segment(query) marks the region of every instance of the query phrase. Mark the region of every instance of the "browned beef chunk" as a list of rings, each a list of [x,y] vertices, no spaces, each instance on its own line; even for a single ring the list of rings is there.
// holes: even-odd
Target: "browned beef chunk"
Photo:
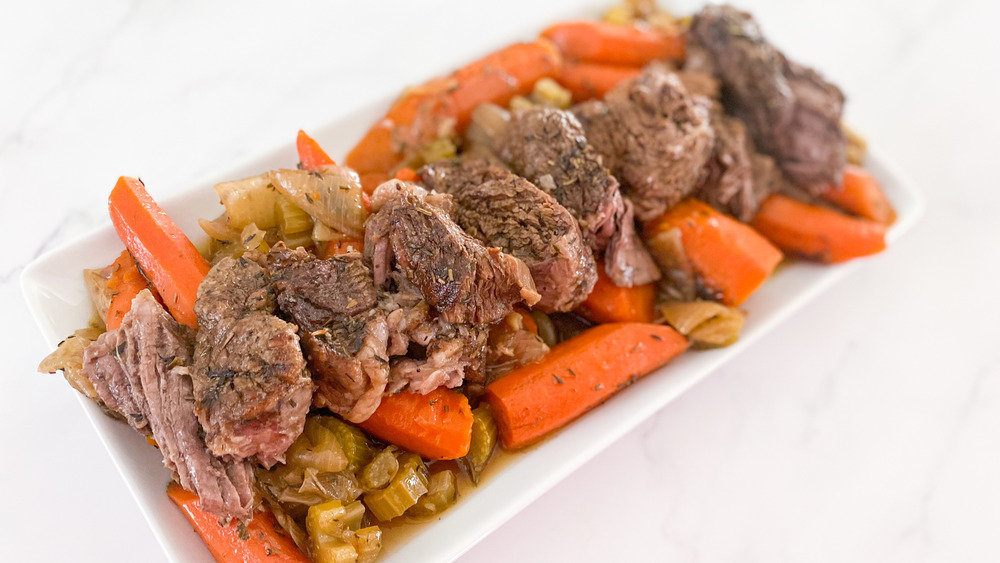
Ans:
[[[484,325],[496,322],[510,311],[513,305],[523,301],[532,306],[539,298],[527,267],[522,261],[495,248],[487,248],[463,231],[440,206],[429,204],[424,189],[398,181],[390,181],[378,187],[372,197],[373,214],[366,225],[365,258],[372,266],[376,287],[383,287],[389,280],[389,275],[395,265],[415,287],[426,301],[448,322]]]
[[[85,349],[82,373],[92,384],[107,408],[122,417],[138,430],[152,436],[159,446],[165,464],[184,488],[198,494],[202,508],[226,520],[233,518],[249,520],[253,509],[252,470],[248,461],[215,457],[206,446],[195,411],[189,370],[193,363],[191,351],[191,333],[174,320],[148,292],[144,291],[137,296],[119,328],[104,334]]]
[[[708,55],[709,65],[723,84],[723,99],[727,111],[745,122],[758,150],[774,157],[783,171],[792,181],[809,190],[816,190],[831,184],[839,183],[846,157],[846,140],[840,124],[844,100],[842,92],[812,70],[790,61],[764,38],[757,24],[750,15],[728,6],[708,6],[694,16],[690,31],[691,41]]]
[[[293,251],[280,247],[268,254],[267,261],[274,266],[269,268],[279,309],[301,329],[301,341],[307,356],[309,368],[318,387],[313,400],[317,406],[326,407],[352,422],[361,422],[367,419],[379,404],[388,379],[388,357],[386,351],[388,333],[384,316],[376,305],[376,292],[371,273],[357,253],[314,261],[304,250]],[[286,256],[301,253],[301,259],[290,259]]]
[[[509,162],[514,171],[535,183],[541,189],[549,193],[577,218],[583,235],[595,254],[604,256],[605,270],[618,286],[640,285],[659,279],[659,271],[636,235],[634,221],[624,219],[626,208],[618,188],[618,181],[602,162],[601,156],[590,146],[580,123],[572,113],[548,107],[535,107],[516,111],[512,114],[509,126],[504,129],[497,141],[500,156]]]
[[[439,386],[455,387],[463,383],[482,384],[484,372],[484,342],[489,328],[463,323],[451,323],[443,319],[427,302],[416,287],[400,271],[394,271],[388,288],[379,293],[379,307],[385,313],[389,336],[388,354],[392,357],[387,392],[396,392],[407,388],[415,392],[426,393]]]
[[[261,265],[247,258],[233,259],[227,257],[214,266],[200,286],[195,308],[199,323],[195,354],[195,368],[192,375],[198,417],[206,433],[206,440],[213,453],[243,458],[254,456],[265,466],[284,461],[284,452],[302,431],[307,411],[312,400],[313,386],[305,367],[296,327],[274,316],[274,297],[270,292],[268,274]]]
[[[745,127],[740,120],[724,115],[720,108],[713,108],[711,121],[715,136],[712,154],[706,166],[707,176],[696,194],[699,198],[721,211],[728,213],[745,222],[753,218],[762,200],[766,195],[764,191],[755,189],[753,178],[752,162],[755,152]]]
[[[480,159],[444,161],[426,166],[419,171],[424,183],[433,189],[453,196],[452,217],[465,232],[488,245],[499,247],[509,254],[522,260],[528,267],[541,298],[535,307],[547,312],[571,310],[584,301],[596,282],[595,264],[590,248],[584,244],[577,222],[567,210],[552,197],[523,178]]]
[[[694,191],[703,180],[705,164],[711,152],[713,136],[709,121],[708,100],[688,93],[677,75],[664,67],[651,66],[635,79],[623,83],[607,94],[605,100],[584,103],[573,109],[585,128],[588,139],[622,183],[624,190],[632,199],[637,217],[643,222],[653,219]]]

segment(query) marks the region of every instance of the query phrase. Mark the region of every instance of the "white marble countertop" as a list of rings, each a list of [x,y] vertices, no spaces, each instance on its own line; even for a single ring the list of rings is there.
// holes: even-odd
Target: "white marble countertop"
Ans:
[[[1000,176],[996,163],[1000,140],[1000,48],[995,29],[1000,9],[987,0],[806,1],[753,3],[766,33],[796,58],[821,69],[850,95],[848,118],[923,190],[929,210],[918,227],[717,373],[606,450],[470,551],[461,561],[1000,561],[1000,350],[1000,219]],[[46,0],[4,4],[0,12],[0,158],[3,201],[0,216],[7,257],[0,266],[0,299],[8,308],[0,333],[6,363],[0,400],[0,559],[11,561],[161,561],[163,554],[63,378],[35,374],[35,366],[48,351],[21,298],[18,278],[24,266],[40,253],[106,221],[104,199],[119,174],[141,175],[149,186],[183,186],[328,120],[334,107],[350,107],[426,78],[425,61],[461,62],[461,45],[487,37],[496,43],[534,32],[491,25],[490,10],[532,9],[526,0],[495,8],[472,2],[289,3]]]

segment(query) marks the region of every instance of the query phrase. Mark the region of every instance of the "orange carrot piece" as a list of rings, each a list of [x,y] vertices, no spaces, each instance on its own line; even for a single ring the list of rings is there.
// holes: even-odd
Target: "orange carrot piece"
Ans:
[[[455,459],[465,456],[469,452],[473,419],[468,399],[458,392],[441,387],[425,395],[405,392],[383,397],[379,406],[370,418],[359,424],[363,429],[384,440],[419,454],[427,459]]]
[[[393,179],[409,182],[418,182],[420,178],[416,171],[409,167],[405,167],[398,170]]]
[[[472,111],[482,103],[490,102],[505,107],[515,95],[524,95],[531,91],[536,81],[542,78],[556,76],[562,60],[555,46],[545,40],[529,43],[516,43],[489,55],[456,71],[449,80],[454,86],[447,89],[445,105],[451,107],[451,113],[457,120],[457,131],[462,132],[471,120]]]
[[[630,287],[620,287],[615,284],[606,273],[603,262],[598,261],[597,266],[598,277],[593,289],[585,301],[580,307],[578,312],[592,321],[599,323],[628,322],[653,323],[655,316],[654,307],[656,291],[655,283]]]
[[[881,188],[880,184],[866,169],[853,165],[846,165],[841,186],[830,186],[820,194],[821,198],[857,216],[890,226],[896,220],[896,213]]]
[[[566,58],[593,63],[639,67],[653,61],[666,59],[681,60],[685,57],[685,40],[683,35],[669,33],[661,29],[640,27],[595,21],[578,21],[555,24],[543,31],[541,36],[554,42]]]
[[[503,444],[508,449],[520,448],[563,426],[598,405],[635,380],[662,366],[688,348],[688,341],[670,326],[640,323],[614,323],[596,326],[556,346],[540,361],[517,369],[491,383],[487,388],[485,398],[495,414]]]
[[[523,328],[528,331],[536,335],[537,335],[539,331],[537,323],[532,314],[528,310],[518,306],[514,308],[514,311],[520,315],[522,319]]]
[[[326,259],[334,256],[352,253],[363,253],[364,243],[363,239],[344,239],[328,241],[323,248],[320,258]]]
[[[641,73],[641,69],[637,67],[609,65],[566,61],[563,66],[557,79],[560,84],[571,92],[573,96],[573,101],[577,103],[593,99],[601,99],[611,90],[620,83],[635,77]]]
[[[786,253],[823,262],[835,263],[877,253],[885,248],[886,225],[869,220],[856,218],[820,206],[807,204],[779,194],[773,194],[765,200],[751,223],[755,229]]]
[[[210,265],[201,255],[193,244],[150,196],[141,181],[134,178],[120,177],[109,198],[109,210],[112,222],[120,238],[158,291],[166,307],[176,320],[193,328],[197,328],[197,320],[194,309],[198,286],[210,269]]]
[[[456,133],[462,133],[470,121],[472,110],[483,102],[491,102],[505,106],[514,95],[529,93],[537,79],[555,76],[561,63],[559,53],[551,43],[541,40],[530,43],[518,43],[495,52],[456,71],[447,77],[433,79],[419,87],[411,89],[392,105],[385,117],[377,121],[346,157],[345,163],[359,173],[365,190],[370,192],[380,183],[390,178],[395,168],[422,144],[434,140],[444,124],[454,123]]]
[[[782,253],[763,236],[747,225],[717,211],[708,205],[694,198],[687,198],[647,225],[646,232],[650,234],[676,228],[680,230],[684,252],[705,287],[714,292],[719,300],[729,306],[738,305],[747,299],[770,274],[782,258]]]
[[[111,275],[107,282],[107,288],[112,296],[105,321],[108,331],[113,330],[119,327],[124,316],[131,308],[132,301],[143,289],[150,289],[158,299],[158,294],[138,268],[137,263],[126,249],[119,256],[111,266]]]
[[[167,489],[168,496],[180,509],[204,542],[209,551],[218,563],[272,562],[277,563],[309,563],[310,559],[300,551],[291,538],[278,524],[271,512],[257,512],[251,521],[244,526],[234,521],[225,526],[220,525],[218,516],[202,510],[198,496],[186,490],[175,482],[171,482]]]
[[[296,146],[300,162],[305,170],[313,170],[321,166],[336,164],[335,161],[330,157],[326,153],[315,140],[310,137],[301,129],[297,134]]]

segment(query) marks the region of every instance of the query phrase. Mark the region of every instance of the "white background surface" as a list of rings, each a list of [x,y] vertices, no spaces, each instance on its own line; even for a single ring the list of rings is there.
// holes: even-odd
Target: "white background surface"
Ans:
[[[997,290],[1000,273],[1000,176],[996,164],[1000,140],[1000,44],[995,31],[1000,10],[988,1],[833,2],[750,2],[768,35],[798,60],[818,67],[849,94],[848,119],[924,190],[929,212],[917,228],[722,370],[600,455],[469,552],[462,561],[1000,561],[1000,306]],[[462,45],[495,45],[532,36],[542,24],[519,29],[491,11],[529,10],[533,2],[512,2],[501,8],[470,2],[370,2],[363,5],[245,2],[1,2],[0,7],[0,218],[8,257],[0,263],[0,298],[7,308],[0,334],[6,364],[0,396],[0,559],[12,561],[162,561],[159,549],[66,383],[58,376],[36,375],[33,369],[48,350],[30,320],[17,284],[20,271],[33,257],[107,220],[104,201],[117,175],[141,175],[157,197],[281,142],[349,107],[427,78],[425,69],[470,60]]]

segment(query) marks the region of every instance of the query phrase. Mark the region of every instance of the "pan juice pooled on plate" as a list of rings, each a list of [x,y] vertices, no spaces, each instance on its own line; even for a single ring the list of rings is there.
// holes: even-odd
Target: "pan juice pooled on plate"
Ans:
[[[533,445],[690,348],[725,347],[740,338],[743,304],[786,257],[838,263],[881,251],[895,214],[875,178],[863,168],[864,141],[841,124],[844,95],[818,73],[787,58],[765,39],[753,17],[728,6],[710,6],[681,21],[643,0],[610,8],[603,21],[556,22],[531,42],[514,44],[402,94],[339,164],[303,131],[295,140],[300,162],[215,186],[223,212],[199,222],[211,242],[203,255],[136,179],[123,177],[110,193],[108,213],[125,248],[113,263],[83,273],[96,314],[95,326],[76,332],[38,366],[44,372],[62,371],[72,386],[157,446],[174,478],[167,491],[218,561],[376,561],[387,535],[443,513],[486,477],[498,453]]]

